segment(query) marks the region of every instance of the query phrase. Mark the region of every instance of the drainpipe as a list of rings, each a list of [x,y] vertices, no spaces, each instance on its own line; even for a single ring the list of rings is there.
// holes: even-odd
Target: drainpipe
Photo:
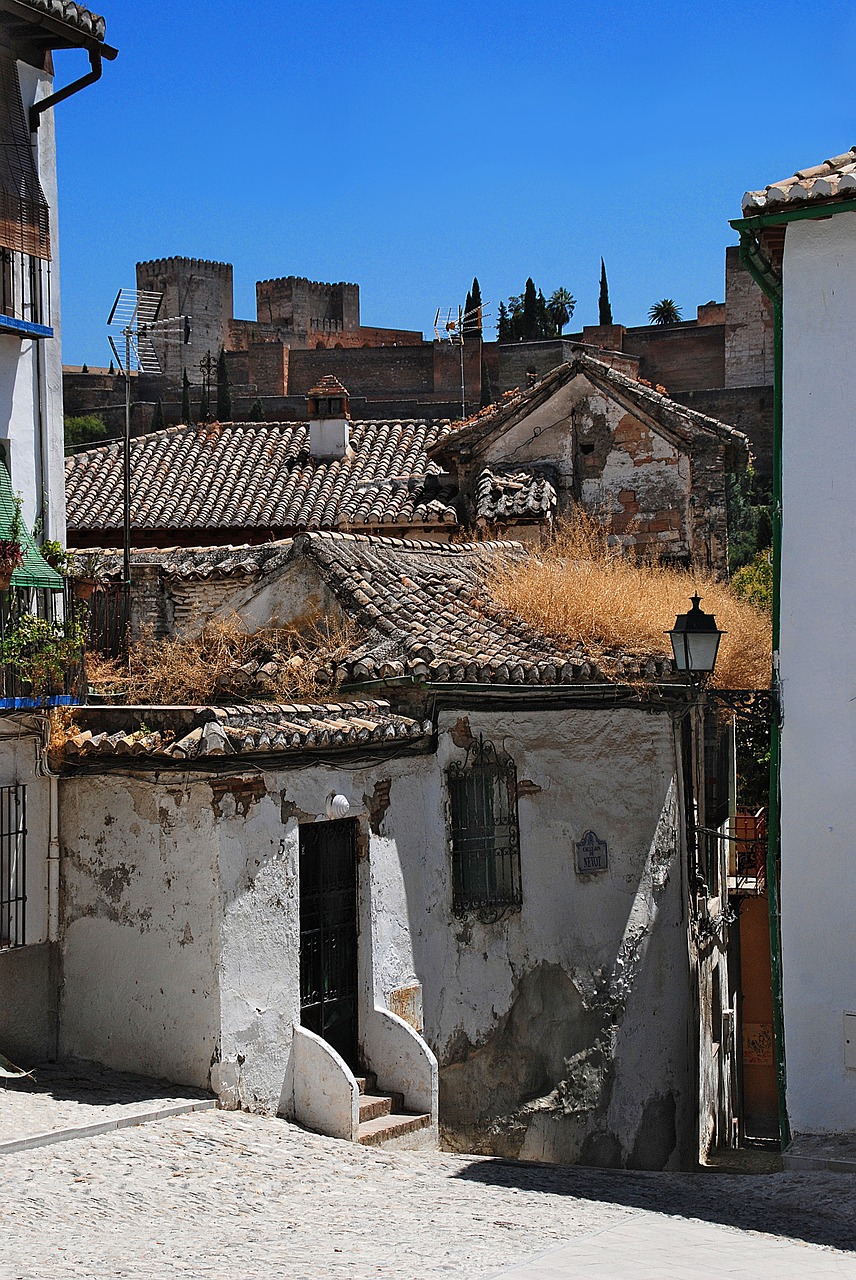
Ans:
[[[90,46],[88,50],[91,69],[89,73],[54,93],[38,101],[31,106],[29,114],[29,124],[31,133],[38,130],[40,122],[40,117],[44,112],[98,81],[103,74],[102,54],[100,50]]]
[[[773,537],[772,676],[773,707],[771,724],[770,767],[766,872],[770,937],[774,1040],[776,1063],[780,1145],[783,1151],[789,1144],[791,1135],[787,1108],[781,952],[781,927],[778,876],[781,833],[780,810],[781,786],[781,733],[783,718],[779,663],[781,607],[782,483],[783,363],[783,318],[781,278],[764,256],[754,230],[737,223],[731,223],[740,232],[740,258],[755,281],[771,302],[773,309],[774,332],[773,487],[772,533]]]

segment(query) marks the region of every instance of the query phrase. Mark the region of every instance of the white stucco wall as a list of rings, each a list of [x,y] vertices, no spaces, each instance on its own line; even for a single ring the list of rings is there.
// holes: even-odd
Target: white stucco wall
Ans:
[[[22,495],[24,519],[30,529],[41,515],[45,536],[65,540],[65,518],[58,222],[55,136],[53,111],[43,113],[40,128],[34,139],[39,175],[50,211],[52,262],[43,265],[43,272],[50,271],[51,324],[54,337],[36,340],[0,334],[0,438],[7,446],[14,490]],[[52,92],[51,76],[19,61],[18,66],[25,112],[33,102]]]
[[[783,507],[781,669],[784,709],[782,744],[782,929],[784,1009],[790,1122],[794,1132],[856,1131],[856,1070],[845,1068],[843,1014],[856,1009],[856,813],[853,796],[856,773],[856,673],[852,655],[856,621],[856,593],[853,589],[852,503],[856,485],[856,453],[853,436],[852,352],[856,325],[856,212],[841,212],[828,219],[794,222],[787,228],[783,274]]]
[[[64,1043],[69,1051],[193,1083],[211,1082],[226,1103],[269,1112],[286,1107],[293,1026],[299,1019],[299,827],[325,818],[329,793],[346,795],[359,826],[359,1017],[366,1029],[374,1007],[409,1010],[440,1062],[441,1123],[454,1146],[541,1159],[674,1166],[694,1155],[691,999],[675,753],[671,719],[638,711],[486,712],[441,716],[438,754],[391,756],[262,772],[245,766],[190,783],[167,774],[147,783],[120,775],[84,776],[62,782],[62,821],[66,886]],[[523,908],[495,924],[453,914],[444,768],[464,756],[466,733],[481,734],[509,752],[517,763]],[[609,870],[596,875],[577,875],[572,844],[592,828],[609,845]],[[382,1087],[412,1093],[397,1061],[383,1061],[385,1038],[363,1034],[367,1055]]]

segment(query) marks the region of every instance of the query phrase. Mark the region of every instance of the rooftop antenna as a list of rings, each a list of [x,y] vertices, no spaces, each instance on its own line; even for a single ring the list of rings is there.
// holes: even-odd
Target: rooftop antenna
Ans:
[[[184,315],[160,319],[163,294],[158,292],[121,288],[117,295],[107,320],[107,327],[117,332],[108,334],[108,341],[125,382],[125,416],[123,450],[123,576],[126,587],[130,586],[131,492],[130,430],[131,414],[131,373],[161,374],[161,365],[152,338],[158,338],[165,342],[171,339],[189,344],[191,340],[191,317]]]
[[[480,305],[466,312],[459,306],[455,309],[449,308],[441,329],[441,307],[436,311],[433,328],[437,342],[447,341],[452,345],[458,345],[460,352],[460,361],[462,420],[466,418],[466,402],[464,348],[467,336],[481,335],[483,320],[485,316],[485,307]]]

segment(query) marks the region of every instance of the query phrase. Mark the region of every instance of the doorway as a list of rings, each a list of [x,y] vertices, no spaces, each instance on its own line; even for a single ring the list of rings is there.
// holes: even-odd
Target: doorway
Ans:
[[[343,820],[301,825],[299,831],[300,950],[301,1024],[327,1041],[354,1071],[358,1068],[357,978],[357,883],[356,820]]]

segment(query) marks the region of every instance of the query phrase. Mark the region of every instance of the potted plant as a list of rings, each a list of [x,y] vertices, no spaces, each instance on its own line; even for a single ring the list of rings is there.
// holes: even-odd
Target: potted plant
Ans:
[[[57,540],[45,539],[40,548],[41,555],[48,565],[64,576],[69,575],[73,568],[75,557],[73,552],[65,550]]]
[[[24,557],[22,542],[23,525],[21,515],[21,496],[16,494],[14,512],[7,536],[0,539],[0,590],[8,591],[14,571],[22,565]]]
[[[99,552],[89,552],[81,555],[74,555],[71,570],[74,583],[74,591],[77,598],[87,602],[91,597],[96,587],[103,577],[104,571],[104,560]]]
[[[68,674],[80,660],[85,640],[85,629],[81,618],[69,617],[64,620],[51,621],[26,612],[18,618],[6,633],[0,645],[0,663],[13,667],[19,679],[29,686],[33,697],[39,699],[62,692]]]

